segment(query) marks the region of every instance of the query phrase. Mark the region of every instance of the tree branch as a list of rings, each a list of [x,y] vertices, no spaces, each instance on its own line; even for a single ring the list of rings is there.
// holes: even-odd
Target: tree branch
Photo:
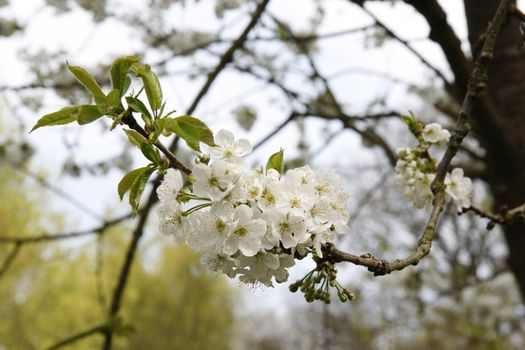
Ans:
[[[108,327],[105,325],[100,325],[79,333],[60,341],[46,349],[49,350],[55,350],[76,342],[82,339],[98,333],[105,334],[108,332]]]
[[[10,167],[19,172],[25,176],[30,178],[37,182],[40,186],[52,192],[70,203],[74,206],[78,208],[83,213],[89,216],[98,221],[104,221],[103,216],[96,212],[91,209],[75,198],[70,195],[70,194],[55,186],[40,176],[23,167],[22,165],[11,161],[8,159],[3,159],[1,160],[10,166]]]
[[[0,244],[30,244],[48,242],[52,241],[69,239],[81,237],[94,234],[100,234],[110,227],[128,219],[132,217],[132,214],[127,214],[117,218],[107,221],[100,226],[93,228],[85,230],[73,232],[56,234],[44,234],[31,237],[20,237],[0,236]]]
[[[215,68],[208,76],[207,80],[188,109],[187,114],[191,114],[194,112],[201,100],[207,93],[209,89],[219,74],[225,67],[229,63],[233,60],[233,56],[236,51],[243,46],[250,32],[254,28],[269,2],[269,0],[262,0],[258,5],[254,13],[253,13],[250,21],[239,37],[237,38],[223,55]]]
[[[331,244],[325,246],[326,259],[336,262],[344,261],[367,267],[375,276],[388,274],[397,270],[401,270],[410,265],[415,265],[424,257],[429,254],[434,239],[436,235],[438,222],[445,203],[445,189],[444,180],[451,161],[456,154],[463,139],[467,134],[470,128],[468,121],[471,115],[474,104],[479,100],[482,92],[486,86],[488,66],[492,59],[496,40],[505,21],[508,17],[512,0],[502,0],[486,32],[486,38],[480,55],[469,78],[468,90],[460,110],[456,128],[453,132],[445,153],[440,162],[436,176],[431,186],[434,196],[431,213],[414,252],[404,258],[391,261],[376,258],[368,254],[358,256],[340,251]],[[517,213],[525,209],[518,207]]]
[[[168,159],[172,167],[180,170],[187,175],[191,174],[191,170],[186,167],[183,163],[179,161],[175,155],[163,144],[158,140],[154,144]],[[132,110],[128,108],[125,113],[121,120],[127,126],[136,131],[147,139],[149,139],[149,135],[136,121],[132,114]]]
[[[440,46],[445,56],[454,75],[455,79],[454,85],[456,86],[455,95],[459,94],[464,95],[468,81],[471,64],[461,48],[461,42],[452,28],[447,21],[447,15],[436,0],[428,0],[424,1],[412,0],[404,0],[404,2],[414,7],[426,20],[430,28],[429,38]]]
[[[0,278],[3,276],[10,267],[14,261],[20,251],[21,247],[20,243],[16,242],[12,249],[7,256],[4,261],[1,267],[0,268]]]
[[[364,7],[364,1],[360,0],[347,0],[356,4],[361,7],[363,11],[369,15],[375,22],[379,26],[384,29],[386,34],[397,41],[404,46],[415,56],[428,68],[433,71],[436,75],[442,79],[447,89],[448,90],[452,90],[453,86],[439,70],[435,67],[417,51],[411,46],[409,42],[401,38],[396,34],[381,21],[379,19],[376,15]]]
[[[487,225],[487,229],[492,229],[496,223],[504,225],[512,223],[515,219],[520,219],[525,221],[525,203],[512,209],[503,208],[498,215],[496,214],[485,211],[482,209],[475,206],[471,206],[464,209],[462,213],[468,212],[470,211],[483,218],[488,218],[489,220]]]

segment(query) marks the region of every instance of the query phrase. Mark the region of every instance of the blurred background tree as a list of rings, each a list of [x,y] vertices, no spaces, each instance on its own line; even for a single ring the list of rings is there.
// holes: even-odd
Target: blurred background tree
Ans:
[[[499,1],[342,1],[306,1],[190,0],[110,1],[57,0],[16,2],[0,0],[0,105],[3,116],[0,133],[2,173],[0,213],[0,315],[9,322],[0,322],[0,349],[41,348],[118,318],[116,341],[100,330],[70,346],[88,349],[112,342],[115,348],[180,348],[341,349],[351,347],[378,349],[416,348],[523,349],[525,311],[520,293],[525,295],[525,240],[523,220],[487,231],[486,221],[469,213],[458,217],[452,207],[447,210],[430,257],[404,272],[375,279],[356,267],[340,266],[340,274],[360,299],[353,305],[305,306],[302,299],[278,289],[265,297],[239,291],[220,278],[205,274],[198,265],[198,257],[158,236],[154,223],[146,225],[155,202],[153,194],[136,222],[129,222],[128,207],[117,203],[116,183],[138,160],[117,132],[101,134],[95,125],[81,131],[67,127],[24,136],[37,117],[69,103],[85,103],[89,98],[66,70],[65,59],[94,71],[101,86],[108,86],[106,70],[115,56],[136,54],[160,73],[169,107],[195,114],[216,130],[225,127],[253,141],[257,149],[249,159],[254,165],[284,145],[289,167],[308,163],[315,167],[334,169],[345,176],[352,197],[351,234],[338,243],[350,250],[391,258],[402,256],[413,248],[426,216],[403,201],[394,181],[395,148],[409,145],[411,138],[398,116],[410,110],[422,121],[452,126],[465,91],[472,58],[477,54],[483,33]],[[524,50],[518,20],[513,17],[503,31],[489,75],[489,90],[474,114],[473,128],[454,163],[475,180],[475,204],[493,212],[525,203],[525,144],[523,89]],[[17,244],[19,239],[38,238],[45,232],[83,233],[79,236]],[[294,278],[307,268],[299,265]],[[185,158],[182,146],[177,155]],[[264,309],[278,309],[267,315]]]

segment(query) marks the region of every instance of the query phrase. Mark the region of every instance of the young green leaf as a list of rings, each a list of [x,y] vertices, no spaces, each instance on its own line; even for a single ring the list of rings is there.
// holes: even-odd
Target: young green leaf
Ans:
[[[68,68],[80,83],[93,95],[94,99],[97,104],[101,104],[105,102],[106,97],[102,90],[92,75],[83,68],[78,66],[70,66],[68,63],[67,66]]]
[[[125,57],[117,58],[112,64],[110,71],[112,86],[112,88],[119,91],[119,97],[122,97],[126,92],[129,87],[131,80],[127,75],[130,68],[133,64],[139,61],[138,57],[132,56],[127,56]]]
[[[152,71],[150,65],[135,63],[129,68],[134,74],[142,79],[146,93],[151,109],[155,110],[159,109],[162,105],[162,99],[163,97],[161,88],[160,83],[156,74]]]
[[[77,120],[76,116],[80,106],[71,106],[60,109],[61,110],[45,115],[39,119],[36,125],[32,128],[30,132],[31,132],[41,127],[45,126],[60,125],[67,124],[73,122]]]
[[[267,173],[269,169],[273,169],[276,170],[281,175],[284,169],[284,162],[283,160],[284,152],[282,148],[279,152],[277,152],[270,156],[267,162],[266,167],[266,171]]]
[[[161,165],[162,163],[162,158],[159,152],[155,147],[148,143],[143,143],[140,147],[141,151],[147,159],[157,165]]]
[[[121,100],[120,91],[116,89],[112,89],[108,94],[106,98],[106,104],[113,107],[119,107],[123,104],[121,104]]]
[[[412,112],[410,112],[410,115],[402,115],[402,119],[408,127],[410,131],[414,136],[419,137],[422,131],[422,126],[420,122],[416,119]]]
[[[130,189],[137,177],[144,173],[148,168],[149,167],[143,167],[141,168],[135,169],[131,171],[124,175],[124,176],[121,180],[118,185],[118,192],[120,199],[121,200],[122,200],[126,192]]]
[[[175,117],[175,119],[171,118],[163,118],[166,122],[165,128],[172,131],[184,140],[188,146],[198,152],[201,152],[199,144],[200,140],[200,134],[198,129],[191,124],[182,122],[180,124]]]
[[[126,129],[124,129],[124,131],[127,135],[130,142],[134,145],[140,148],[143,144],[148,143],[148,140],[142,135],[138,132],[134,130]]]
[[[180,126],[185,124],[190,125],[198,131],[199,135],[199,141],[204,143],[210,146],[215,146],[214,137],[212,132],[204,122],[196,118],[189,116],[180,116],[175,119]]]
[[[139,207],[140,201],[142,194],[150,176],[154,172],[155,168],[148,166],[144,172],[137,176],[130,189],[129,202],[132,208],[133,213],[137,213]]]
[[[137,112],[143,114],[147,116],[151,119],[152,117],[149,111],[142,101],[140,99],[130,96],[126,96],[126,101],[129,107],[135,112]]]
[[[150,122],[149,126],[150,126],[149,140],[153,143],[157,141],[161,133],[165,130],[166,126],[167,122],[169,125],[170,121],[164,118],[157,119],[153,122],[147,119],[149,117],[145,117],[143,113],[142,115],[144,121]]]
[[[92,122],[98,119],[103,116],[103,113],[101,113],[96,105],[80,105],[82,106],[78,106],[78,109],[76,113],[76,117],[79,125],[84,125]]]

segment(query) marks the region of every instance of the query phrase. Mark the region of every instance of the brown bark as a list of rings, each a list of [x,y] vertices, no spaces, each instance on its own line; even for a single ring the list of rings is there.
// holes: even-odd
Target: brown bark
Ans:
[[[488,98],[494,106],[501,121],[491,122],[483,121],[481,116],[487,112],[478,110],[473,119],[474,130],[487,152],[487,167],[489,171],[488,178],[490,187],[495,199],[496,208],[503,206],[511,208],[519,205],[525,202],[525,54],[522,49],[523,43],[519,29],[519,22],[516,18],[512,18],[499,37],[495,52],[494,60],[489,70],[488,87],[486,91]],[[508,263],[515,276],[520,289],[523,301],[525,298],[525,222],[517,222],[503,228],[509,251]],[[499,0],[464,0],[470,43],[474,52],[479,45],[481,37],[498,6]],[[505,143],[501,142],[499,135],[504,135]]]

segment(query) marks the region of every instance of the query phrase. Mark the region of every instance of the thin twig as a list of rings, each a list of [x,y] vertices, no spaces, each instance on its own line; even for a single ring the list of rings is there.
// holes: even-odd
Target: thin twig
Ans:
[[[52,192],[65,200],[71,204],[79,209],[83,213],[98,221],[102,221],[104,220],[102,215],[94,211],[72,196],[66,192],[55,186],[51,183],[40,176],[25,168],[20,164],[11,161],[7,159],[3,159],[1,160],[10,166],[10,167],[19,172],[25,176],[30,178],[37,182],[40,186]]]
[[[234,53],[243,46],[248,36],[248,35],[255,26],[270,0],[261,0],[252,16],[250,21],[242,33],[233,43],[224,54],[215,68],[208,76],[208,78],[204,85],[199,92],[188,109],[187,113],[191,115],[194,112],[201,100],[207,93],[209,89],[219,74],[225,67],[229,63],[233,60]]]
[[[171,166],[182,171],[187,175],[191,174],[191,170],[178,160],[176,156],[161,142],[158,140],[155,142],[155,146],[167,157],[170,162]],[[147,139],[149,138],[149,134],[138,124],[132,114],[132,110],[128,108],[125,113],[121,120],[124,124],[131,128],[139,133]]]
[[[101,333],[103,334],[107,333],[108,329],[109,328],[105,325],[100,325],[79,333],[60,341],[46,349],[49,350],[54,350],[58,349],[76,342],[84,338],[88,337],[92,335]]]
[[[100,226],[93,228],[85,230],[73,232],[54,234],[47,234],[47,233],[31,237],[22,237],[0,236],[0,244],[30,244],[47,242],[82,237],[94,234],[101,234],[110,227],[128,219],[132,217],[132,214],[127,214],[122,216],[105,222]]]
[[[373,13],[364,7],[364,2],[359,0],[348,0],[360,6],[364,12],[368,14],[375,22],[379,26],[384,30],[386,34],[400,43],[405,47],[415,56],[428,68],[433,71],[436,75],[442,79],[444,83],[448,90],[452,88],[453,86],[441,72],[441,71],[434,66],[417,51],[411,46],[409,42],[401,38],[396,34]]]
[[[20,251],[21,247],[21,243],[15,243],[12,250],[10,251],[8,255],[5,259],[1,267],[0,268],[0,278],[3,276],[10,267],[14,261]]]
[[[344,111],[341,104],[338,101],[330,86],[329,82],[320,72],[312,56],[306,47],[301,42],[296,42],[298,47],[306,58],[313,72],[313,76],[322,82],[326,92],[333,106],[336,110],[338,117],[331,116],[331,119],[339,119],[341,120],[346,128],[353,130],[369,141],[381,148],[389,160],[392,165],[395,165],[397,158],[395,154],[385,140],[372,129],[368,129],[362,130],[356,126],[354,122]],[[289,27],[274,17],[272,18],[277,24],[286,29],[288,34],[292,38],[296,37]],[[318,112],[316,111],[310,111],[306,113],[314,115]]]
[[[525,203],[512,209],[503,208],[499,214],[490,213],[482,209],[475,206],[471,206],[463,210],[463,213],[470,211],[483,218],[488,218],[489,222],[487,225],[487,229],[492,229],[496,223],[504,225],[512,223],[515,220],[519,218],[525,221]]]
[[[293,112],[285,120],[272,131],[264,137],[253,146],[253,150],[257,149],[278,133],[295,118],[297,117],[297,113]]]

